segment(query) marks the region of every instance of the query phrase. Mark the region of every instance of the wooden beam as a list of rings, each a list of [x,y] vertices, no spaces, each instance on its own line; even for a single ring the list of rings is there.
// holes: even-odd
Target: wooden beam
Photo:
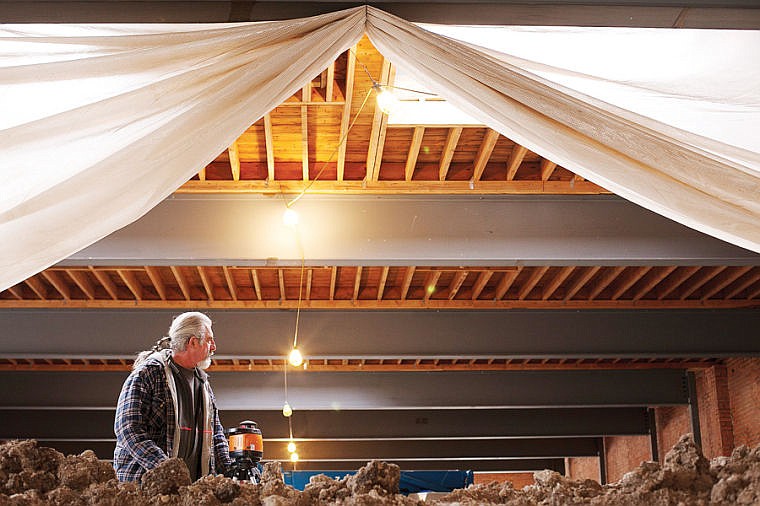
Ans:
[[[493,300],[498,301],[502,300],[513,283],[521,271],[523,267],[517,267],[516,269],[504,272],[504,275],[497,285],[495,293]]]
[[[544,288],[542,296],[542,300],[546,300],[552,297],[552,296],[558,288],[569,276],[573,271],[574,267],[570,266],[566,266],[561,268],[559,272],[555,275],[551,282]]]
[[[469,274],[469,271],[460,271],[456,273],[456,274],[449,288],[448,300],[453,300],[456,296],[463,283],[466,279]]]
[[[206,179],[206,168],[205,166],[198,172],[199,180],[200,181],[205,181]]]
[[[377,299],[378,301],[382,300],[389,271],[389,266],[383,266],[382,269],[381,276],[378,284]]]
[[[375,106],[374,111],[369,143],[367,158],[367,173],[365,179],[368,181],[377,181],[379,177],[387,129],[387,116],[379,107]],[[395,75],[395,71],[388,60],[383,59],[380,82],[382,84],[391,84]],[[374,89],[371,93],[377,93]]]
[[[722,280],[708,290],[702,295],[701,300],[707,300],[709,299],[725,288],[752,269],[752,266],[744,266],[735,268]]]
[[[406,300],[408,293],[415,271],[415,266],[409,266],[406,271],[403,282],[401,287],[400,300]]]
[[[517,298],[519,300],[523,300],[527,297],[549,269],[549,266],[544,266],[540,267],[534,267],[534,272],[530,275],[528,279],[519,290]]]
[[[499,138],[499,133],[489,128],[487,129],[473,164],[473,172],[472,181],[479,181],[482,175]]]
[[[695,292],[716,276],[726,269],[726,266],[718,266],[714,267],[704,267],[702,271],[691,277],[686,283],[686,287],[680,296],[680,300],[684,300],[691,296]]]
[[[612,268],[607,272],[597,281],[596,286],[593,287],[589,296],[587,300],[592,300],[596,298],[612,281],[616,279],[621,272],[625,269],[625,266],[617,266]]]
[[[475,282],[472,289],[471,300],[477,300],[490,279],[494,273],[493,271],[484,271],[479,273],[478,277]]]
[[[405,168],[405,181],[411,181],[413,177],[414,171],[421,146],[425,130],[425,127],[414,127],[413,136],[407,156]]]
[[[352,300],[356,301],[358,298],[360,290],[360,286],[362,271],[362,266],[357,266],[356,269],[354,284],[353,295]]]
[[[87,276],[84,271],[79,270],[75,269],[67,269],[66,272],[87,297],[91,300],[95,300],[95,289],[93,285]]]
[[[60,293],[64,300],[70,300],[71,296],[70,289],[61,278],[59,273],[50,270],[46,270],[41,273],[51,285]]]
[[[330,285],[329,300],[332,301],[334,300],[336,283],[337,277],[337,266],[333,266],[332,268],[331,266],[331,276]]]
[[[439,166],[439,181],[445,181],[456,148],[463,129],[462,127],[452,127],[454,128],[449,128],[446,141],[443,149]]]
[[[283,268],[277,269],[278,275],[278,283],[280,295],[279,298],[280,301],[285,301],[287,299],[284,279]]]
[[[301,108],[301,136],[302,158],[302,175],[303,181],[309,181],[309,150],[308,127],[308,106],[303,105]],[[304,96],[311,93],[310,83],[303,88]]]
[[[312,283],[313,275],[313,270],[314,269],[311,268],[307,269],[307,280],[306,284],[305,297],[304,295],[305,300],[310,300],[311,298]]]
[[[164,284],[161,279],[160,272],[158,267],[152,266],[146,266],[145,268],[146,272],[154,287],[158,295],[161,300],[167,300],[166,289]]]
[[[347,52],[347,62],[345,88],[345,101],[341,118],[339,134],[339,140],[337,164],[337,173],[336,177],[337,181],[343,181],[345,168],[347,139],[353,96],[353,92],[355,72],[356,52],[357,46],[355,45]],[[366,170],[369,171],[369,166]]]
[[[232,300],[238,300],[237,289],[236,285],[230,271],[229,267],[225,266],[222,266],[223,271],[228,289]]]
[[[15,285],[13,286],[12,286],[7,289],[16,299],[23,300],[24,298],[19,286]]]
[[[443,271],[435,270],[429,272],[426,278],[424,285],[424,292],[423,301],[428,302],[431,296],[435,293],[437,283]]]
[[[170,266],[171,270],[177,281],[181,291],[184,297],[187,301],[191,300],[191,292],[186,279],[177,266]]]
[[[521,164],[528,150],[521,145],[515,144],[507,162],[507,173],[506,180],[509,181],[513,180],[515,175]]]
[[[658,287],[658,293],[657,300],[663,300],[669,295],[685,281],[701,268],[698,266],[690,266],[682,269],[666,279]]]
[[[231,171],[233,181],[240,181],[240,165],[239,152],[237,142],[237,140],[230,145],[228,149],[228,153],[230,161]]]
[[[542,159],[540,165],[541,181],[545,181],[549,180],[555,169],[557,164],[546,159]]]
[[[335,60],[327,67],[326,80],[326,87],[325,98],[326,102],[332,102],[334,99],[335,70]]]
[[[627,272],[620,281],[619,285],[612,294],[611,300],[617,300],[629,289],[645,275],[652,268],[648,266],[642,266],[638,267],[629,267]]]
[[[732,299],[733,298],[759,280],[760,280],[760,270],[751,275],[741,282],[728,293],[724,298],[724,300]]]
[[[197,266],[197,270],[201,279],[202,284],[207,295],[207,301],[213,302],[214,298],[213,291],[213,287],[210,281],[206,272],[205,267],[201,266]]]
[[[255,268],[251,268],[250,272],[257,300],[262,301],[262,294],[259,277]]]
[[[106,272],[96,269],[92,266],[88,266],[89,269],[104,288],[113,300],[119,300],[118,291],[116,286]]]
[[[272,183],[275,179],[275,170],[274,148],[273,133],[271,115],[268,113],[264,115],[264,127],[266,151],[267,173],[267,183]]]
[[[638,291],[633,294],[632,301],[638,301],[647,294],[658,284],[675,270],[678,266],[668,266],[666,267],[660,268],[656,275],[652,276],[649,280],[640,287]]]
[[[124,269],[117,269],[117,272],[133,295],[136,301],[141,301],[143,298],[142,287],[139,282],[134,272],[130,270]]]

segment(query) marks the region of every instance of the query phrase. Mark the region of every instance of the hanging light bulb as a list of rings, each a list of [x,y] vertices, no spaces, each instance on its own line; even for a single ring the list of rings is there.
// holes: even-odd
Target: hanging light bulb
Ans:
[[[291,440],[288,444],[287,447],[287,451],[292,454],[296,452],[296,446],[295,442]]]
[[[287,208],[283,214],[283,223],[287,226],[291,227],[295,227],[299,222],[299,216],[297,212],[293,209]]]
[[[377,94],[376,98],[377,104],[383,113],[390,114],[394,108],[395,109],[398,104],[398,100],[391,90],[382,87],[376,83],[373,87]]]
[[[290,417],[293,413],[293,411],[291,407],[287,401],[282,408],[282,412],[283,416],[288,417]]]
[[[297,367],[303,363],[303,359],[302,355],[298,349],[295,346],[290,353],[288,358],[289,362],[292,366]]]
[[[294,452],[293,451],[290,455],[290,458],[291,462],[298,462],[299,458],[299,457],[298,453]]]

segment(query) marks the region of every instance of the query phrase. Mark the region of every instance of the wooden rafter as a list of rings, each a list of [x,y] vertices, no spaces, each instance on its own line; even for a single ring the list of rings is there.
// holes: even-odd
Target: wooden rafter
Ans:
[[[745,274],[751,270],[752,266],[745,266],[743,267],[738,267],[732,270],[724,279],[717,283],[703,294],[701,298],[704,301],[709,299],[728,286]]]
[[[301,142],[302,174],[303,181],[309,181],[309,149],[308,110],[308,105],[302,105],[300,109],[301,115]],[[309,81],[302,90],[304,103],[310,101],[311,91],[311,84]]]
[[[547,159],[542,159],[540,166],[541,181],[548,181],[556,168],[557,164]]]
[[[264,115],[264,127],[266,151],[267,177],[266,184],[275,181],[275,170],[274,147],[272,124],[271,115],[268,113]]]
[[[389,271],[390,268],[387,266],[383,266],[381,276],[378,285],[377,297],[375,298],[379,301],[382,300]]]
[[[197,266],[197,270],[203,286],[208,301],[214,302],[213,287],[208,277],[205,266]]]
[[[191,294],[189,286],[185,277],[180,270],[179,267],[174,266],[170,267],[172,272],[177,281],[185,300],[191,300]]]
[[[571,266],[565,266],[559,271],[544,289],[542,296],[542,300],[546,300],[552,297],[561,284],[568,278],[575,268]]]
[[[283,269],[279,268],[277,271],[278,280],[279,296],[279,301],[283,301],[287,300]]]
[[[161,278],[159,268],[152,266],[146,266],[145,268],[146,272],[158,295],[161,300],[167,300],[166,288]]]
[[[612,300],[617,300],[646,274],[651,268],[647,266],[639,266],[641,267],[630,268],[612,294],[610,298]]]
[[[401,295],[400,300],[406,300],[408,293],[415,271],[415,266],[409,266],[406,270],[402,284],[401,289]]]
[[[222,267],[227,287],[230,294],[232,300],[238,300],[237,287],[235,282],[231,274],[230,269],[226,266]]]
[[[548,270],[550,266],[543,266],[535,269],[528,279],[520,289],[518,293],[517,299],[522,300],[526,299],[531,292],[543,277]]]
[[[632,300],[637,301],[652,291],[655,286],[672,273],[677,267],[675,266],[667,266],[669,267],[660,268],[657,274],[651,277],[648,282],[643,284],[633,295]]]
[[[610,269],[600,277],[595,286],[591,291],[588,298],[591,300],[596,299],[598,295],[608,287],[620,274],[625,268],[624,266],[617,266]]]
[[[334,266],[331,269],[331,278],[330,283],[329,300],[333,302],[335,295],[335,291],[337,276],[337,271],[338,267]]]
[[[91,300],[95,300],[95,289],[93,285],[88,278],[85,272],[80,270],[72,269],[68,270],[67,268],[66,272],[70,278],[74,281],[81,291]]]
[[[456,273],[448,289],[448,299],[451,300],[455,298],[462,285],[466,279],[469,274],[469,272],[465,270]]]
[[[445,181],[447,176],[452,159],[463,130],[463,127],[453,127],[448,129],[447,137],[444,146],[439,165],[439,181]]]
[[[683,291],[680,295],[679,299],[684,300],[688,298],[700,288],[713,279],[724,270],[727,266],[717,266],[715,267],[709,267],[704,269],[699,273],[691,277],[682,285]]]
[[[414,127],[412,140],[409,149],[405,166],[405,180],[408,181],[412,180],[423,138],[425,130],[425,128],[421,126]]]
[[[368,181],[378,181],[380,170],[387,129],[387,116],[379,107],[375,107],[374,112],[370,136],[366,163],[367,171],[365,179]],[[388,84],[392,83],[395,73],[390,62],[383,58],[380,82],[382,84]],[[375,89],[367,93],[376,93]]]
[[[750,274],[745,280],[738,283],[736,287],[729,291],[724,298],[724,300],[727,300],[737,296],[737,295],[745,290],[751,286],[760,279],[760,271],[756,271],[754,274]]]
[[[240,168],[241,170],[239,151],[237,141],[235,141],[229,146],[228,151],[229,158],[232,177],[233,181],[240,181]]]
[[[326,102],[332,102],[334,99],[335,72],[335,62],[332,62],[328,67],[326,73],[325,94],[325,98]]]
[[[473,286],[472,291],[471,299],[475,300],[479,299],[480,295],[490,279],[494,273],[491,271],[484,271],[479,274]]]
[[[42,276],[48,281],[63,298],[65,300],[71,300],[71,292],[68,286],[64,282],[61,278],[59,273],[51,270],[47,270],[42,272]]]
[[[528,150],[524,147],[522,145],[516,144],[510,154],[507,164],[507,175],[506,177],[507,181],[513,180],[515,175],[523,160]]]
[[[505,271],[503,277],[498,283],[494,297],[494,301],[498,301],[502,300],[522,269],[519,266],[517,269]]]
[[[19,286],[15,285],[10,287],[9,286],[8,290],[15,298],[19,300],[23,300],[24,298],[21,290]]]
[[[117,273],[122,279],[127,287],[134,296],[135,300],[139,301],[143,300],[143,292],[142,287],[137,278],[134,271],[126,269],[117,269]]]
[[[353,293],[352,300],[356,301],[359,297],[361,282],[362,270],[362,266],[357,266],[355,275],[354,280]]]
[[[674,272],[673,275],[665,279],[659,288],[657,299],[662,300],[668,296],[686,280],[699,270],[699,266],[691,266],[682,269],[680,272]]]
[[[352,101],[353,101],[353,93],[356,55],[357,46],[355,45],[348,51],[347,58],[345,89],[345,100],[341,117],[339,133],[339,141],[336,174],[336,181],[343,181],[345,169],[347,139],[347,135],[350,118]]]
[[[442,272],[437,270],[429,272],[426,277],[424,284],[424,291],[425,293],[423,299],[425,302],[429,301],[430,297],[435,293],[437,284]]]
[[[257,273],[256,269],[251,269],[250,272],[252,281],[254,288],[255,294],[258,301],[262,300],[262,294],[260,281]]]
[[[472,181],[480,181],[482,175],[499,138],[499,133],[489,128],[487,129],[474,161]]]
[[[116,286],[106,272],[96,269],[92,266],[90,266],[89,269],[105,289],[109,295],[114,301],[119,299],[118,291]]]

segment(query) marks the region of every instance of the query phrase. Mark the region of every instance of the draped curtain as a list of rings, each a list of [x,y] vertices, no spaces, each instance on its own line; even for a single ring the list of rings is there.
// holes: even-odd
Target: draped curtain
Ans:
[[[0,25],[0,290],[8,288],[139,218],[208,164],[254,122],[305,85],[366,32],[377,49],[398,67],[414,72],[433,91],[503,135],[623,197],[681,223],[737,245],[760,253],[760,86],[760,31],[544,28],[469,28],[415,25],[370,7],[360,7],[315,17],[278,22],[207,25]]]

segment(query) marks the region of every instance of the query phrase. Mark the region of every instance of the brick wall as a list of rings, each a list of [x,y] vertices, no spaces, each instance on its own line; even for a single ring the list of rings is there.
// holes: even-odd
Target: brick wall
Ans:
[[[617,436],[604,438],[606,454],[605,459],[607,471],[607,482],[611,483],[619,480],[624,474],[637,468],[641,462],[651,460],[651,452],[650,437],[646,435],[644,436]]]
[[[575,458],[565,458],[566,472],[566,476],[575,480],[591,479],[599,482],[599,459],[596,457],[577,457]]]
[[[691,432],[691,421],[688,406],[674,406],[670,407],[655,407],[655,418],[657,434],[658,456],[659,463],[663,463],[665,454],[674,446],[682,435]]]
[[[532,472],[509,472],[481,473],[479,472],[474,474],[474,484],[485,484],[494,481],[500,482],[510,481],[515,489],[520,490],[525,486],[535,483]]]
[[[738,446],[743,444],[752,447],[760,445],[760,358],[736,358],[726,360],[726,366],[728,377],[728,386],[733,426],[734,445]]]
[[[709,459],[722,455],[729,455],[733,449],[734,445],[733,427],[730,400],[728,373],[727,367],[723,365],[718,365],[696,372],[696,377],[702,448],[703,454]]]

